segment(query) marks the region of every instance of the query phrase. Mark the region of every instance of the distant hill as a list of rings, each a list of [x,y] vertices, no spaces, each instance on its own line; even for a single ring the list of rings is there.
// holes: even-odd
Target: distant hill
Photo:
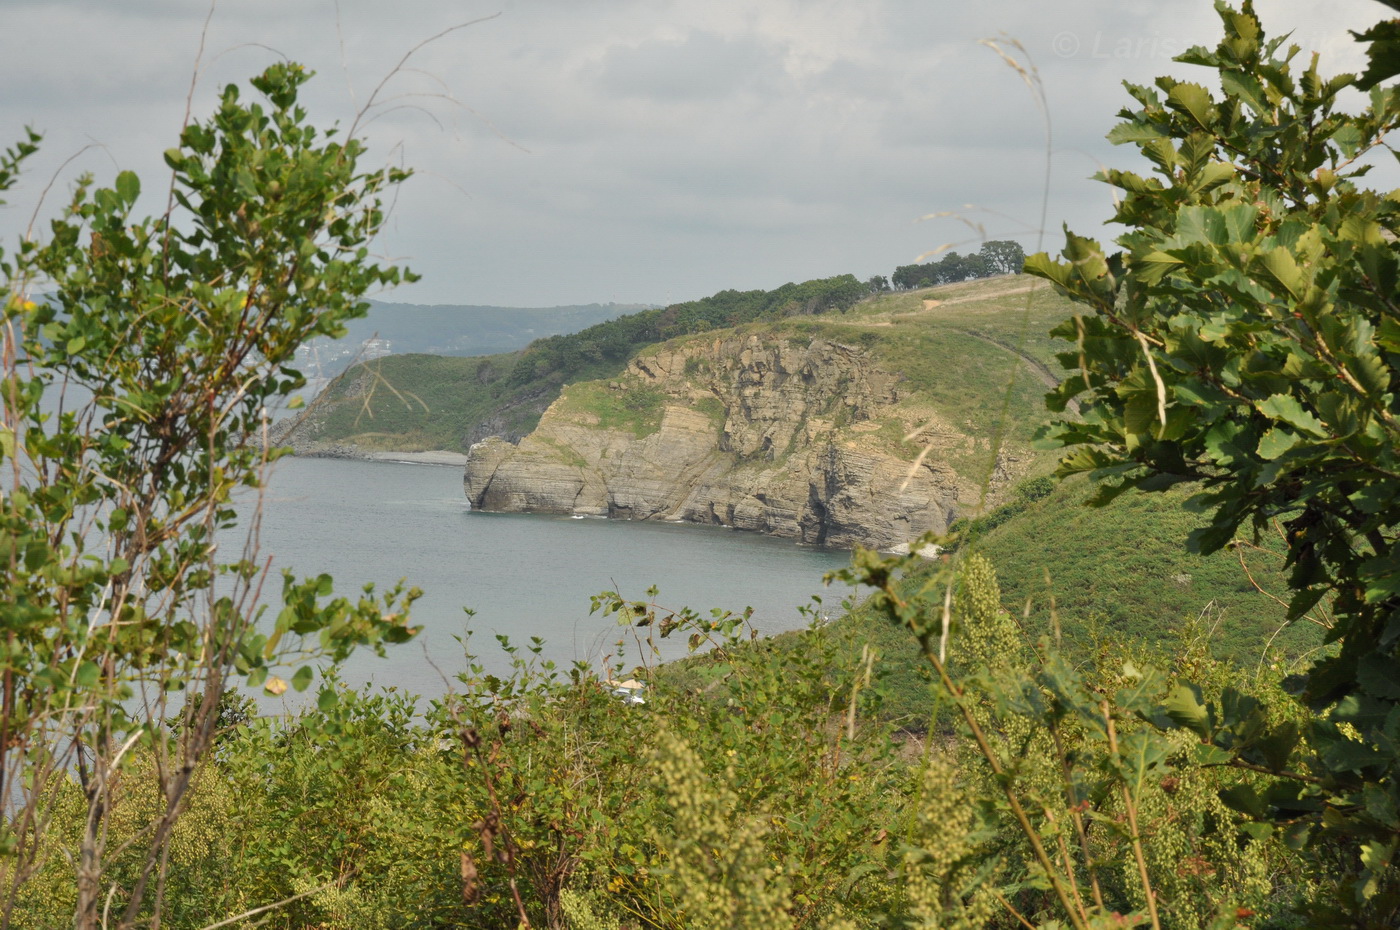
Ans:
[[[396,342],[389,351],[360,352],[365,364],[335,381],[284,438],[302,453],[327,454],[327,448],[408,451],[427,449],[463,450],[489,434],[516,440],[529,433],[566,384],[618,376],[637,352],[672,337],[721,329],[758,320],[774,320],[847,309],[867,295],[869,289],[849,274],[800,283],[789,283],[770,291],[726,290],[698,300],[626,313],[621,305],[609,305],[615,312],[606,320],[566,334],[542,335],[507,352],[455,359],[438,350],[411,350]],[[393,340],[388,317],[376,310],[359,332]],[[393,306],[396,325],[411,323],[416,317]],[[302,369],[315,379],[314,365]]]
[[[338,340],[316,339],[299,351],[299,360],[312,382],[332,379],[358,359],[380,357],[387,354],[423,354],[464,357],[496,354],[517,351],[539,338],[576,332],[606,321],[651,307],[644,304],[595,304],[532,308],[467,305],[424,305],[372,301],[367,317],[347,324],[347,335]],[[372,339],[380,342],[367,347],[365,343]]]

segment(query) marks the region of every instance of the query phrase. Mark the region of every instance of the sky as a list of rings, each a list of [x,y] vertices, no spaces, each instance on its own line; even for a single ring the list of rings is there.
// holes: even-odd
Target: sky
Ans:
[[[222,0],[212,7],[200,0],[5,0],[0,3],[0,144],[8,145],[27,124],[44,133],[43,149],[0,211],[0,236],[10,247],[35,217],[53,215],[82,171],[108,184],[119,169],[135,170],[153,192],[167,179],[160,153],[176,142],[189,98],[195,116],[208,113],[225,83],[243,81],[283,57],[317,71],[304,97],[316,123],[349,126],[372,99],[379,101],[359,119],[374,162],[404,164],[417,172],[400,193],[377,252],[420,273],[424,280],[378,297],[416,303],[540,306],[600,302],[659,304],[840,274],[884,275],[943,245],[975,252],[981,239],[1016,239],[1028,250],[1059,250],[1064,223],[1077,233],[1109,238],[1110,190],[1088,179],[1100,166],[1135,167],[1135,154],[1103,141],[1127,99],[1121,82],[1149,83],[1158,73],[1202,81],[1206,71],[1170,60],[1191,45],[1217,42],[1220,21],[1206,0],[981,0],[454,0]],[[1263,26],[1323,55],[1324,72],[1358,69],[1362,52],[1346,30],[1362,30],[1390,12],[1373,0],[1258,0]],[[1035,93],[983,40],[992,38],[1034,68],[1044,90],[1051,142]],[[140,212],[156,212],[163,204],[143,196]]]

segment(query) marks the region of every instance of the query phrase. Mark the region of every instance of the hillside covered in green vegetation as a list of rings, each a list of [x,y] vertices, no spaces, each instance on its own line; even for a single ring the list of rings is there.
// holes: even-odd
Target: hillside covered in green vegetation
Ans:
[[[419,451],[429,449],[463,450],[488,434],[517,439],[529,432],[565,384],[617,375],[638,350],[674,336],[757,320],[846,309],[868,293],[868,287],[847,275],[764,290],[727,290],[702,299],[627,314],[575,332],[536,339],[521,351],[465,358],[444,358],[420,354],[394,355],[360,364],[341,376],[326,389],[287,438],[305,451],[314,443],[348,444],[370,450]]]
[[[490,434],[517,440],[531,431],[565,385],[617,377],[636,354],[669,339],[748,324],[747,333],[765,338],[766,328],[787,321],[774,338],[792,339],[827,332],[859,340],[936,406],[961,420],[979,421],[986,401],[999,405],[1015,353],[1027,355],[1031,378],[1019,377],[1017,403],[1035,403],[1049,381],[1053,347],[1044,332],[1067,314],[1067,304],[1043,287],[1027,301],[1029,279],[1002,277],[936,288],[870,296],[867,287],[848,275],[765,291],[725,291],[702,300],[626,315],[572,334],[537,340],[520,352],[469,358],[443,358],[421,355],[391,356],[358,365],[329,386],[288,437],[303,451],[314,451],[314,443],[335,443],[372,450],[462,450]]]

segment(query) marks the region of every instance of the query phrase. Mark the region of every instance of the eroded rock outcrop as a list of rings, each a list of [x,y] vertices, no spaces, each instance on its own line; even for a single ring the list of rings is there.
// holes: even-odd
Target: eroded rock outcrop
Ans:
[[[861,348],[820,338],[760,337],[730,333],[719,339],[671,344],[634,361],[620,380],[572,387],[546,411],[537,429],[516,445],[494,437],[471,446],[464,487],[474,509],[558,513],[711,523],[781,535],[816,544],[891,548],[930,530],[941,531],[979,494],[978,486],[939,459],[937,445],[962,448],[967,438],[934,418],[926,424],[932,453],[917,457],[899,440],[911,427],[922,424],[928,412],[909,406],[900,376],[881,370]],[[1003,457],[994,480],[1000,486],[1017,473],[1016,462]],[[621,427],[612,412],[640,411],[636,421]]]

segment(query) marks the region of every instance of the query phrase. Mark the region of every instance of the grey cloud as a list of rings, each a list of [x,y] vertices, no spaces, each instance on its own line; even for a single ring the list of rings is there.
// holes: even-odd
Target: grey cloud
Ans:
[[[1003,31],[1018,36],[1040,67],[1056,131],[1047,248],[1057,249],[1061,221],[1086,234],[1107,235],[1108,190],[1084,179],[1102,162],[1129,167],[1133,154],[1101,139],[1126,99],[1119,82],[1193,70],[1168,61],[1166,41],[1213,43],[1220,30],[1207,0],[959,3],[911,0],[816,3],[809,0],[491,0],[341,1],[337,4],[238,0],[216,8],[194,111],[207,114],[223,82],[245,79],[275,57],[261,42],[318,70],[306,100],[316,122],[349,124],[370,90],[411,46],[451,24],[503,9],[503,15],[421,49],[385,93],[417,95],[367,127],[374,158],[403,160],[420,170],[400,198],[379,251],[406,258],[426,279],[390,299],[531,305],[599,300],[668,300],[836,273],[883,274],[930,248],[974,235],[955,218],[914,223],[919,215],[976,204],[968,215],[995,238],[1014,236],[1032,248],[1044,174],[1039,115],[1019,77],[976,41]],[[51,132],[45,149],[0,216],[0,234],[10,241],[24,228],[36,195],[62,160],[93,138],[108,145],[69,167],[109,177],[115,164],[141,171],[150,192],[161,188],[160,151],[175,141],[206,5],[173,0],[28,2],[6,3],[0,30],[0,76],[14,92],[0,97],[0,127],[34,122]],[[1258,0],[1271,31],[1297,26],[1300,42],[1346,44],[1345,27],[1364,28],[1383,8],[1353,0],[1322,11],[1300,0]],[[1055,39],[1066,31],[1080,42],[1073,52]]]
[[[783,64],[773,50],[752,39],[729,39],[709,33],[695,32],[678,41],[656,40],[632,47],[618,46],[609,49],[601,64],[597,78],[598,87],[608,93],[623,97],[640,97],[660,101],[694,101],[722,99],[738,92],[758,94],[774,90],[784,79]]]

